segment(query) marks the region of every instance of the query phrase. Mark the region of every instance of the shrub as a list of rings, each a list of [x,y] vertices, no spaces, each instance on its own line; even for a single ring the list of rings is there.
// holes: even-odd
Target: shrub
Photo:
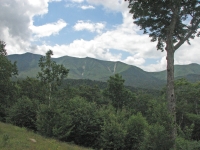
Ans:
[[[36,128],[35,121],[36,123],[36,105],[27,97],[23,96],[22,98],[18,99],[16,103],[8,110],[8,114],[7,121],[8,122],[21,127],[24,127],[35,130]]]

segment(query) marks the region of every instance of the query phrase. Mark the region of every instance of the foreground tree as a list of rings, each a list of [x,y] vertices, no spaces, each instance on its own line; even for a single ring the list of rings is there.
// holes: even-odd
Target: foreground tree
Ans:
[[[12,104],[11,100],[14,94],[13,90],[14,88],[14,87],[10,79],[12,78],[10,77],[17,75],[17,71],[16,62],[12,64],[11,61],[9,61],[7,57],[7,53],[5,47],[6,47],[6,43],[2,41],[0,41],[0,119],[1,121],[5,121],[5,109],[6,109]]]
[[[111,100],[112,104],[116,109],[116,111],[121,110],[122,110],[123,107],[127,106],[133,102],[135,98],[133,93],[129,91],[129,90],[125,88],[124,84],[125,80],[123,79],[121,75],[117,74],[113,75],[115,76],[110,76],[109,80],[107,80],[108,85],[106,89],[103,92],[104,96],[109,98]]]
[[[51,56],[53,55],[53,51],[49,50],[46,54],[46,56],[41,57],[39,61],[39,67],[41,68],[41,72],[38,73],[37,78],[39,78],[43,84],[44,83],[47,87],[48,91],[47,91],[49,103],[49,107],[50,107],[50,103],[52,95],[52,92],[56,90],[59,85],[61,85],[62,80],[68,75],[69,70],[64,67],[63,65],[59,65],[54,61],[52,61]]]
[[[172,122],[174,126],[171,133],[171,137],[174,142],[176,135],[176,113],[175,106],[176,106],[174,90],[174,53],[184,42],[188,42],[190,45],[190,39],[194,39],[194,37],[200,35],[197,31],[198,31],[200,22],[200,0],[153,0],[155,1],[149,0],[129,0],[129,5],[130,11],[133,15],[134,23],[139,26],[140,26],[142,30],[150,36],[152,42],[158,41],[157,45],[157,49],[162,51],[166,50],[167,54],[167,95],[168,107],[169,111],[173,118]],[[175,148],[175,144],[173,147]]]

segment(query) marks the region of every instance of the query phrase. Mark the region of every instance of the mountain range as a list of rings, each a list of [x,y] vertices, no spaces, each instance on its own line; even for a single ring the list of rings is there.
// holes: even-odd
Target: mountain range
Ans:
[[[110,61],[105,61],[87,57],[85,58],[78,58],[66,56],[51,59],[58,64],[63,64],[66,68],[70,70],[67,79],[87,79],[99,81],[108,81],[109,77],[117,73],[121,75],[125,81],[125,85],[130,86],[144,88],[158,89],[162,87],[166,84],[166,71],[154,72],[148,72],[141,69],[135,66],[126,64],[118,61],[114,62]],[[29,53],[19,54],[8,55],[8,59],[12,62],[17,61],[18,73],[18,78],[35,77],[40,70],[38,64],[39,60],[42,55],[35,54]],[[200,64],[190,64],[188,65],[175,65],[175,78],[185,78],[193,82],[200,81]]]

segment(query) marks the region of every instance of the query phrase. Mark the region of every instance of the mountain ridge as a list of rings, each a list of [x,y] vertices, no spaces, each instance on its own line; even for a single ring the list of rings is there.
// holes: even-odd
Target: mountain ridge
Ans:
[[[63,64],[66,68],[70,70],[67,79],[87,79],[101,81],[108,81],[109,77],[117,73],[121,75],[125,81],[125,85],[130,86],[143,88],[147,88],[158,89],[162,87],[166,84],[166,70],[158,72],[149,72],[145,71],[138,67],[131,65],[129,65],[119,61],[114,62],[112,61],[106,61],[100,60],[93,58],[87,57],[83,58],[79,58],[68,56],[64,56],[57,58],[51,58],[58,64]],[[40,70],[38,66],[39,59],[43,55],[28,53],[18,54],[8,55],[8,59],[12,62],[17,61],[17,65],[19,73],[19,78],[26,78],[27,76],[31,77],[35,77]],[[200,65],[195,63],[187,65],[175,65],[175,78],[185,77],[193,81],[193,82],[200,81]]]

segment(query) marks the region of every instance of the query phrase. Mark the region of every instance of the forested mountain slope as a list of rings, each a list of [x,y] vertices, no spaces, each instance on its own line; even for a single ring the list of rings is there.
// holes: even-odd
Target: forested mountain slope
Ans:
[[[116,62],[108,61],[104,61],[88,57],[84,58],[78,58],[65,56],[58,58],[53,58],[54,61],[59,64],[63,64],[64,66],[70,70],[68,77],[68,79],[87,79],[101,81],[108,81],[109,77],[117,73],[122,75],[122,76],[125,81],[125,85],[136,87],[158,89],[164,86],[166,82],[166,71],[156,72],[147,72],[135,66],[129,65],[118,61]],[[35,77],[40,69],[38,66],[38,62],[41,56],[36,54],[28,53],[23,54],[19,54],[9,55],[8,59],[12,61],[12,62],[17,61],[17,65],[19,73],[19,78],[26,78],[27,76],[31,77]],[[196,64],[191,64],[189,65],[175,65],[175,78],[180,78],[184,77],[191,81],[200,81],[200,65]]]

